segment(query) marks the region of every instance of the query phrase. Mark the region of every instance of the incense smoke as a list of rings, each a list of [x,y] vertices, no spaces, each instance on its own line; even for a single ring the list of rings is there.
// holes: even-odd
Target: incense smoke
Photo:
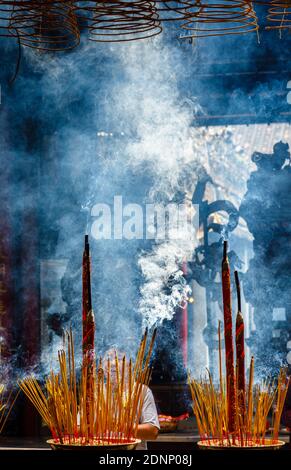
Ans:
[[[5,151],[2,167],[10,156],[11,173],[10,182],[15,223],[14,245],[18,250],[30,219],[37,218],[31,232],[39,231],[39,259],[44,280],[40,288],[43,300],[42,313],[42,358],[44,371],[48,371],[61,343],[61,327],[72,324],[76,338],[76,350],[80,352],[81,328],[81,263],[84,234],[92,224],[91,209],[97,202],[113,205],[113,196],[122,195],[124,202],[134,204],[185,202],[191,211],[191,197],[204,167],[214,181],[203,200],[211,202],[217,199],[228,199],[239,209],[250,173],[255,169],[250,157],[253,150],[264,150],[251,143],[246,129],[233,127],[229,129],[197,127],[197,116],[203,116],[203,107],[219,108],[220,104],[210,102],[207,87],[200,89],[196,75],[202,68],[206,75],[212,61],[232,50],[238,44],[234,38],[226,48],[223,42],[198,43],[193,50],[187,45],[181,46],[166,36],[135,44],[99,45],[87,43],[69,54],[54,55],[25,50],[19,75],[12,87],[6,84],[14,71],[9,59],[1,74],[3,83],[1,125]],[[198,242],[194,240],[91,240],[93,300],[97,331],[96,346],[99,354],[106,351],[111,345],[133,353],[144,326],[161,325],[161,344],[164,324],[169,325],[175,314],[191,293],[182,271],[183,261],[191,259]],[[229,92],[227,77],[224,77],[223,111],[245,109],[251,113],[258,107],[262,116],[268,107],[269,116],[276,99],[277,82],[254,86],[247,93],[238,82],[234,102]],[[199,340],[195,330],[194,363],[205,366],[209,362],[205,338],[212,338],[212,330],[220,314],[217,299],[211,300],[210,308],[214,318],[208,333],[204,294],[196,294],[202,303],[194,304],[193,324],[199,325]],[[27,294],[23,286],[31,267],[21,259],[15,259],[16,310],[21,311],[21,303]],[[247,265],[251,256],[251,237],[244,224],[245,243],[236,232],[231,235],[231,242]],[[16,337],[20,339],[25,318],[16,320]],[[16,55],[13,42],[5,45],[6,58]],[[175,336],[175,326],[171,324],[164,341]],[[247,41],[249,61],[257,46]],[[272,95],[267,106],[261,94],[266,89]],[[254,329],[254,320],[247,322],[248,334]],[[217,234],[209,233],[210,242],[218,242]],[[282,137],[281,135],[270,138],[270,146]],[[175,363],[177,351],[168,351]],[[41,185],[36,190],[38,175],[41,175]],[[24,357],[26,345],[17,354]],[[217,85],[209,81],[214,90]],[[201,103],[195,98],[199,94]]]
[[[82,85],[84,96],[81,118],[71,117],[72,122],[64,126],[62,120],[53,137],[53,146],[65,156],[60,158],[63,165],[69,167],[72,183],[78,187],[75,193],[79,199],[79,208],[88,208],[80,216],[79,238],[71,237],[72,223],[69,214],[64,214],[56,253],[63,256],[68,252],[71,258],[62,282],[64,301],[69,304],[70,322],[78,326],[80,320],[80,259],[82,236],[88,223],[88,213],[92,204],[99,202],[111,203],[115,194],[121,194],[126,202],[140,203],[157,202],[166,205],[184,192],[184,200],[191,195],[197,178],[196,172],[206,146],[193,138],[195,132],[192,126],[196,106],[195,102],[181,103],[177,87],[179,52],[165,45],[158,38],[156,41],[115,47],[111,46],[106,49],[109,59],[105,64],[106,84],[98,81],[93,88],[91,74],[105,59],[100,56],[97,64],[94,45],[86,47],[65,60],[54,58],[45,63],[34,54],[35,66],[43,70],[43,88],[49,96],[49,102],[54,98],[60,111],[67,94],[65,83],[69,75],[75,75],[78,68],[78,88],[68,93],[77,100]],[[135,342],[141,331],[139,325],[150,326],[172,318],[177,308],[185,302],[190,291],[184,280],[181,268],[183,260],[190,258],[196,240],[170,241],[120,240],[92,241],[93,282],[98,343],[101,350],[107,347],[109,342],[131,349],[128,345]],[[87,69],[83,73],[79,68],[84,54],[87,58]],[[105,141],[103,154],[99,149],[103,137]],[[116,318],[118,322],[118,332],[112,326]],[[169,277],[171,277],[171,286],[165,294]],[[88,127],[84,136],[82,119]],[[48,84],[55,80],[54,87]],[[113,78],[118,72],[118,79]],[[195,227],[189,227],[189,232]]]

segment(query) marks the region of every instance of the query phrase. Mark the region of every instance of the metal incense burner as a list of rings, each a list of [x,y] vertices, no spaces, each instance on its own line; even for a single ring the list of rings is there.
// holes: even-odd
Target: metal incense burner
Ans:
[[[51,439],[46,441],[50,446],[52,450],[71,451],[85,451],[92,452],[115,451],[131,451],[136,449],[137,445],[141,443],[141,439],[129,439],[123,441],[120,439],[110,439],[110,441],[104,440],[94,439],[87,443],[80,439],[72,443],[66,441],[61,444],[59,440]]]

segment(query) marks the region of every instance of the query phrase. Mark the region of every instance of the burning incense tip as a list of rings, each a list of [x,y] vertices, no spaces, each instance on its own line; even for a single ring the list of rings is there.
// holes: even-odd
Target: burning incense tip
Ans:
[[[85,235],[85,251],[88,256],[89,256],[90,247],[89,244],[89,236],[87,235]]]
[[[239,286],[239,280],[238,273],[235,269],[234,273],[236,285]]]

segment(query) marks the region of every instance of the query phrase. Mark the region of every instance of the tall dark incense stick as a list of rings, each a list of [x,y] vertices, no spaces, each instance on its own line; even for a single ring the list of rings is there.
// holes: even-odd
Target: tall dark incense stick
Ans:
[[[94,356],[94,343],[95,327],[94,314],[92,308],[91,285],[91,270],[90,249],[89,244],[88,235],[85,235],[85,245],[83,255],[82,289],[83,287],[82,296],[82,312],[83,334],[83,360],[89,360],[89,356]]]
[[[236,333],[235,337],[236,341],[236,359],[237,381],[238,410],[242,420],[245,424],[246,410],[246,403],[245,376],[245,357],[244,334],[244,322],[243,317],[241,311],[241,297],[239,277],[237,271],[235,271],[235,279],[237,295],[237,301],[238,309],[236,319]]]
[[[227,253],[227,241],[224,241],[224,247],[222,265],[222,287],[223,301],[224,323],[225,350],[226,366],[226,377],[227,395],[228,417],[228,433],[234,433],[236,426],[236,386],[235,381],[234,358],[234,353],[232,331],[232,322],[231,299],[231,293],[230,270]]]
[[[92,387],[93,382],[92,377],[94,373],[94,368],[95,352],[94,347],[95,327],[94,314],[92,308],[91,285],[91,268],[90,251],[88,235],[85,235],[85,245],[83,254],[82,275],[82,313],[83,335],[83,340],[82,344],[83,352],[83,366],[86,371],[86,390],[87,388],[86,397],[87,401],[86,405],[87,415],[87,432],[92,435],[93,429],[89,429],[91,421],[90,418],[90,411],[92,408],[92,403],[94,400],[94,391]]]

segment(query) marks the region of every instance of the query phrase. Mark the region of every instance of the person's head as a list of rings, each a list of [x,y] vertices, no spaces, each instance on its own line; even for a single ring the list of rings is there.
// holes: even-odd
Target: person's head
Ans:
[[[253,153],[251,158],[254,163],[255,163],[259,170],[264,170],[271,171],[273,166],[272,155],[261,153],[263,152],[257,152],[257,151]]]
[[[109,359],[110,367],[110,373],[111,381],[112,383],[116,383],[117,379],[117,364],[119,369],[119,374],[121,377],[123,358],[126,357],[126,356],[124,351],[121,351],[114,348],[109,348],[106,352],[103,357],[103,364],[105,376],[106,378],[108,371],[108,361]]]
[[[275,170],[280,170],[284,164],[286,160],[290,159],[289,144],[281,141],[279,142],[278,142],[273,146],[273,150],[274,158],[273,166]]]

